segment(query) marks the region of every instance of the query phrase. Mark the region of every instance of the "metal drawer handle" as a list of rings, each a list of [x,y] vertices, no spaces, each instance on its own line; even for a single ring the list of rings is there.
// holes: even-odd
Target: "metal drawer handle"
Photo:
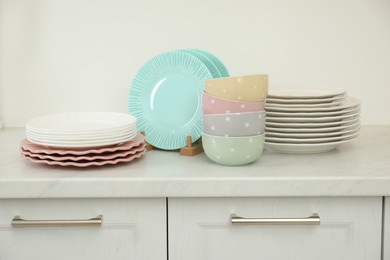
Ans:
[[[234,224],[248,224],[269,225],[320,225],[320,218],[318,214],[317,213],[313,213],[312,215],[306,218],[245,218],[237,216],[234,214],[231,215],[231,223]]]
[[[15,227],[71,227],[78,226],[76,227],[83,226],[101,226],[103,216],[101,215],[96,216],[96,217],[89,219],[64,220],[26,220],[19,217],[21,216],[15,216],[12,220],[12,226]]]

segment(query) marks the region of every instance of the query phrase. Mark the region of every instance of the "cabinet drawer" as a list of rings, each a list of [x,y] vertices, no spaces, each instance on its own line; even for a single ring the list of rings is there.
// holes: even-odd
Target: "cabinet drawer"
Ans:
[[[356,260],[360,259],[375,260],[380,260],[381,248],[382,197],[373,197],[371,198],[241,198],[169,199],[168,205],[169,233],[169,250],[170,260],[188,260],[243,259],[247,260],[256,259],[309,259]],[[231,219],[232,214],[247,218],[253,218],[257,221],[261,222],[268,219],[268,224],[232,224]],[[308,218],[314,213],[318,213],[320,220],[319,226]],[[270,223],[272,220],[277,223]]]
[[[166,259],[166,203],[165,199],[40,199],[22,200],[0,200],[0,260],[46,259],[70,259],[75,260],[80,259],[124,259],[128,260],[135,259],[139,260],[146,259]],[[101,215],[102,221],[100,225],[98,220],[91,223],[90,219]],[[16,215],[27,221],[12,222]],[[154,250],[149,250],[152,244]]]

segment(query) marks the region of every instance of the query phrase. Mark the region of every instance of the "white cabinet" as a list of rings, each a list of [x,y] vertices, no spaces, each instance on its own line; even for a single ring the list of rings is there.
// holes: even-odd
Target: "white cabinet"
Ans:
[[[166,198],[159,199],[36,199],[0,200],[0,260],[46,259],[67,260],[84,260],[88,259],[101,260],[113,259],[118,260],[166,260],[167,251],[166,236]],[[12,227],[12,221],[16,215],[28,222],[21,222],[22,227]],[[88,219],[102,215],[102,223],[90,224]],[[47,224],[53,225],[48,228]]]
[[[192,260],[243,259],[247,260],[256,259],[284,259],[355,260],[381,260],[382,197],[319,198],[309,198],[301,197],[299,198],[175,198],[169,200],[168,218],[169,222],[169,260]],[[318,213],[320,217],[320,225],[281,225],[231,224],[231,213],[242,217],[259,219],[270,218],[282,221],[291,218],[306,220],[313,213]]]
[[[376,197],[316,197],[294,198],[170,198],[166,206],[166,198],[146,199],[11,199],[0,200],[0,260],[46,259],[73,260],[86,259],[167,260],[167,246],[169,245],[169,260],[262,259],[273,260],[284,259],[375,260],[381,260],[382,208],[382,197]],[[282,223],[269,225],[259,224],[231,224],[231,214],[257,221],[282,221]],[[384,240],[384,259],[390,259],[388,242],[390,237],[390,218],[385,213]],[[319,225],[312,225],[316,218],[308,218],[317,212],[321,220]],[[89,223],[90,218],[102,216],[101,222]],[[285,221],[303,221],[298,224],[283,224]],[[390,211],[390,201],[387,199],[385,210]],[[166,208],[168,208],[168,227],[167,222]],[[27,222],[16,220],[16,216]],[[167,227],[169,244],[167,244]]]

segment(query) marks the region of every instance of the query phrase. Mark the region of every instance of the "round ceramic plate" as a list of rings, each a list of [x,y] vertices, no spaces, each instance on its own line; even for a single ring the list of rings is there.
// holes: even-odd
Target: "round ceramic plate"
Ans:
[[[129,150],[121,151],[117,151],[109,153],[97,154],[90,154],[79,156],[65,155],[52,155],[31,153],[31,152],[21,149],[21,154],[25,156],[29,156],[29,157],[43,160],[62,161],[90,161],[105,160],[109,160],[126,157],[130,155],[145,151],[145,144],[142,144]]]
[[[31,132],[27,130],[26,129],[26,134],[27,138],[31,138],[36,140],[47,141],[51,142],[52,141],[61,141],[59,142],[66,141],[85,141],[100,141],[110,139],[115,139],[124,138],[137,132],[135,129],[134,130],[130,130],[122,131],[110,134],[99,135],[93,134],[87,136],[85,135],[80,135],[82,136],[76,135],[55,135],[39,134]]]
[[[287,117],[291,118],[304,117],[322,117],[335,116],[342,115],[353,112],[358,112],[360,111],[360,107],[358,104],[356,107],[352,107],[344,110],[333,111],[325,112],[281,112],[267,111],[266,115],[272,117]]]
[[[194,56],[194,57],[198,59],[206,65],[213,77],[213,78],[217,78],[221,77],[221,76],[218,69],[214,64],[208,57],[203,54],[196,51],[194,51],[190,49],[183,49],[185,50],[181,50],[184,52]]]
[[[24,151],[28,151],[32,153],[38,154],[59,155],[74,155],[76,156],[97,154],[110,153],[118,151],[124,151],[132,149],[144,143],[144,137],[142,134],[138,134],[133,140],[127,142],[112,146],[101,148],[91,148],[75,149],[53,148],[39,145],[32,143],[26,139],[23,139],[20,144],[21,149]]]
[[[271,98],[267,97],[267,103],[284,104],[316,104],[331,103],[335,101],[342,100],[347,96],[344,94],[341,95],[338,95],[333,97],[317,99],[313,99],[309,98],[305,99],[285,99]]]
[[[126,114],[110,112],[73,112],[69,113],[64,113],[42,116],[29,120],[26,125],[26,129],[27,129],[36,133],[47,134],[82,134],[101,133],[110,130],[122,129],[124,127],[130,127],[135,125],[136,119],[134,116]]]
[[[76,140],[64,140],[60,141],[54,140],[55,141],[47,140],[43,140],[39,139],[39,140],[28,137],[26,138],[31,142],[39,145],[46,146],[56,148],[76,148],[81,149],[99,147],[114,145],[127,142],[132,140],[136,137],[137,133],[135,132],[131,134],[123,137],[117,138],[112,138],[96,140],[85,140],[87,141],[80,140],[74,141]]]
[[[326,132],[322,133],[323,132],[313,133],[288,133],[270,132],[266,132],[266,137],[288,138],[316,138],[331,137],[343,135],[348,134],[355,131],[356,129],[360,128],[360,124],[358,124],[351,127],[337,131],[330,132]]]
[[[347,139],[356,137],[358,135],[359,129],[360,128],[357,128],[345,134],[341,134],[337,136],[325,137],[302,138],[295,138],[275,137],[269,137],[269,136],[265,138],[266,142],[279,143],[301,144],[310,143],[323,143],[328,142],[339,141],[343,139]]]
[[[280,127],[276,128],[272,127],[266,127],[265,130],[266,133],[270,133],[293,134],[299,134],[326,133],[332,133],[341,131],[345,129],[357,127],[360,125],[360,121],[357,119],[348,123],[340,125],[325,127],[304,128],[286,128]]]
[[[205,56],[210,59],[210,60],[217,68],[221,77],[229,77],[229,73],[224,64],[215,56],[211,53],[203,50],[197,49],[190,49],[191,51],[196,52]]]
[[[359,116],[349,118],[333,122],[323,122],[303,123],[299,123],[271,122],[266,122],[266,127],[270,127],[291,128],[320,128],[333,126],[337,126],[345,124],[354,122],[359,121]]]
[[[278,143],[266,142],[265,143],[265,149],[268,151],[273,151],[282,153],[297,154],[308,154],[328,152],[333,150],[335,149],[342,144],[350,142],[356,139],[358,137],[356,136],[349,139],[348,138],[337,141],[321,143],[303,144]]]
[[[176,51],[163,53],[154,57],[145,63],[140,69],[136,75],[132,83],[129,91],[128,106],[129,113],[137,117],[137,129],[145,132],[146,141],[150,144],[160,149],[171,150],[182,148],[187,145],[187,137],[190,136],[193,142],[200,138],[202,131],[202,119],[201,98],[203,90],[203,84],[204,80],[213,78],[212,75],[206,65],[198,59],[191,55],[182,51]]]
[[[61,161],[46,159],[41,159],[33,157],[23,154],[23,157],[34,163],[45,164],[49,165],[64,166],[81,167],[100,166],[107,165],[111,165],[123,162],[129,162],[139,158],[147,151],[145,150],[132,154],[130,154],[126,156],[122,157],[119,157],[111,159],[103,160],[81,161]]]
[[[337,106],[343,103],[344,99],[341,99],[330,102],[320,103],[300,103],[302,104],[296,103],[283,103],[285,104],[279,103],[266,103],[266,108],[275,108],[273,107],[282,108],[321,108],[332,107]]]
[[[274,88],[271,88],[269,93],[268,96],[269,98],[284,99],[319,99],[328,98],[345,94],[346,92],[345,90],[335,89],[302,89],[282,90],[278,90]]]
[[[349,96],[347,96],[343,102],[339,104],[334,106],[324,107],[284,107],[270,106],[266,107],[266,112],[270,111],[277,112],[306,112],[304,113],[313,112],[323,112],[338,111],[348,109],[360,105],[360,101],[356,98]]]
[[[277,117],[267,116],[266,118],[267,122],[277,122],[296,123],[300,123],[321,122],[334,122],[338,121],[352,117],[358,116],[360,112],[350,112],[352,113],[348,113],[341,115],[327,117]]]

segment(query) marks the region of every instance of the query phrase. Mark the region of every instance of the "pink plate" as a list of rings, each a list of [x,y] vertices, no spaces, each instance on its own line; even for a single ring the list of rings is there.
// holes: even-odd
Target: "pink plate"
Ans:
[[[28,151],[21,150],[22,155],[27,156],[33,158],[45,160],[62,161],[79,161],[84,160],[88,161],[101,160],[109,160],[118,158],[123,157],[141,152],[146,149],[145,148],[145,144],[141,144],[141,145],[134,147],[130,150],[122,151],[109,152],[98,154],[74,155],[50,155],[39,153],[32,153]]]
[[[36,163],[52,165],[63,166],[85,167],[92,166],[96,166],[111,165],[116,164],[122,162],[129,162],[133,160],[141,157],[146,151],[145,148],[144,150],[139,152],[122,157],[111,159],[106,160],[84,161],[57,161],[48,159],[44,159],[34,158],[27,155],[23,155],[24,157],[32,162]]]
[[[253,112],[264,111],[265,102],[244,102],[229,100],[207,94],[206,92],[203,92],[202,102],[202,106],[203,114],[227,114],[232,113]]]
[[[87,155],[91,156],[91,154],[100,154],[108,152],[127,151],[133,148],[145,143],[143,134],[138,134],[133,140],[119,144],[105,147],[101,148],[90,148],[82,149],[81,147],[77,147],[77,149],[73,149],[55,148],[45,146],[32,143],[26,139],[23,139],[20,144],[22,150],[30,152],[34,154],[46,154],[51,155],[55,154],[62,155]]]

